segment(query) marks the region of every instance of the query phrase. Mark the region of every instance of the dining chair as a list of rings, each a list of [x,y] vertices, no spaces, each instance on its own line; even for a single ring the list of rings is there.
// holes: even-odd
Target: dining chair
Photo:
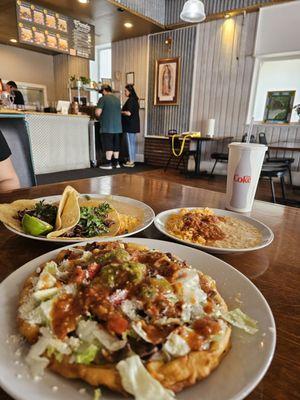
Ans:
[[[30,141],[24,120],[20,119],[14,121],[14,124],[9,123],[12,121],[5,121],[5,119],[1,119],[1,130],[10,148],[12,155],[12,162],[19,178],[21,188],[22,187],[31,187],[37,185],[36,177],[34,171],[31,150]],[[45,153],[49,150],[45,149]]]
[[[274,163],[281,164],[285,165],[288,171],[289,175],[290,184],[292,185],[292,176],[291,165],[295,160],[294,158],[290,157],[271,157],[270,154],[269,150],[267,150],[266,155],[265,162],[270,163]],[[268,146],[268,142],[267,141],[265,132],[260,132],[259,135],[259,143]]]
[[[172,129],[168,131],[169,151],[169,157],[166,164],[164,168],[164,172],[166,172],[169,166],[171,161],[176,159],[177,163],[175,168],[178,169],[183,161],[184,165],[185,172],[187,168],[186,164],[190,153],[189,149],[183,149],[182,154],[178,157],[174,156],[173,149],[177,154],[181,151],[182,142],[179,138],[175,137],[173,141],[172,139],[173,135],[177,135],[177,130],[173,129]]]
[[[224,163],[228,163],[228,152],[224,153],[220,152],[215,152],[211,154],[211,158],[215,160],[212,170],[210,175],[213,175],[213,173],[218,162]],[[255,143],[256,141],[256,139],[254,135],[251,135],[250,140],[251,143]],[[242,136],[242,142],[245,142],[247,137],[247,133]]]

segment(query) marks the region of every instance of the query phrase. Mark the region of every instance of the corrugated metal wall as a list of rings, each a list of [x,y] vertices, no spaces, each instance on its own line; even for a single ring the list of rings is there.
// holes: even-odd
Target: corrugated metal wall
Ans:
[[[125,102],[124,93],[124,88],[126,84],[126,72],[134,72],[135,76],[135,88],[140,99],[146,99],[147,87],[147,68],[148,64],[147,51],[148,40],[147,36],[145,36],[112,43],[112,68],[113,78],[116,86],[116,90],[122,91],[122,101]],[[144,151],[145,120],[145,109],[140,109],[141,133],[137,136],[138,142],[137,154],[143,155]]]
[[[169,129],[176,129],[181,132],[189,129],[189,119],[191,103],[191,93],[193,76],[194,58],[194,53],[196,37],[196,26],[180,29],[166,32],[159,34],[150,35],[149,44],[149,76],[148,99],[148,135],[165,135]],[[180,57],[179,101],[179,105],[175,106],[154,106],[154,84],[156,60],[169,57]],[[164,43],[167,38],[172,38],[172,47],[169,53],[168,46]]]
[[[186,0],[114,0],[114,1],[131,9],[136,12],[154,20],[163,25],[167,26],[184,22],[180,20],[180,14]],[[202,0],[205,6],[206,15],[210,15],[243,8],[270,3],[273,0]]]
[[[216,121],[215,131],[217,136],[228,136],[241,137],[245,129],[254,63],[253,51],[258,13],[247,14],[245,18],[241,15],[227,20],[217,20],[197,25],[199,39],[196,51],[197,57],[195,80],[193,84],[194,100],[192,107],[192,119],[191,129],[200,130],[204,127],[203,121],[213,117]],[[207,142],[205,148],[206,159],[210,159],[210,153],[214,151],[222,151],[222,143]]]
[[[251,7],[249,6],[261,5],[266,3],[270,3],[271,0],[202,0],[205,6],[205,11],[207,15],[215,14],[237,9]],[[166,0],[165,11],[165,25],[170,25],[184,22],[180,20],[180,14],[184,4],[187,0]]]
[[[113,0],[119,4],[124,6],[157,22],[164,26],[165,20],[165,0],[145,0],[147,1],[141,0]]]

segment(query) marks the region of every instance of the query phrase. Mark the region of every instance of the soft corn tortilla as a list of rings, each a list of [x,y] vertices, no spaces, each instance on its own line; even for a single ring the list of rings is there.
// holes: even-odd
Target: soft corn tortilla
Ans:
[[[115,223],[109,228],[109,232],[98,235],[97,237],[107,237],[116,236],[119,230],[120,226],[120,221],[119,214],[116,209],[112,206],[110,202],[102,199],[97,199],[95,198],[87,200],[84,198],[79,198],[79,207],[97,207],[103,203],[105,202],[109,204],[111,210],[108,214],[108,218],[114,221]],[[88,238],[83,238],[82,239],[82,240],[86,240]],[[80,239],[82,238],[80,238],[75,238],[77,239],[75,240]]]
[[[56,222],[60,228],[48,234],[46,238],[56,238],[63,235],[75,226],[78,222],[80,218],[80,209],[78,201],[79,194],[76,190],[69,186],[65,190],[59,205],[57,216],[58,216]]]
[[[29,209],[28,210],[34,209],[35,205],[38,201],[33,199],[25,199],[23,200],[17,200],[12,203],[8,204],[0,204],[0,221],[3,223],[20,232],[23,232],[21,221],[17,218],[18,214],[19,213],[17,212],[25,209]]]
[[[63,228],[62,218],[62,214],[64,210],[66,203],[70,194],[72,193],[71,197],[76,196],[77,196],[78,198],[79,194],[73,187],[69,186],[67,186],[64,190],[61,199],[59,203],[56,219],[55,228],[57,231]],[[70,203],[68,206],[69,207]]]

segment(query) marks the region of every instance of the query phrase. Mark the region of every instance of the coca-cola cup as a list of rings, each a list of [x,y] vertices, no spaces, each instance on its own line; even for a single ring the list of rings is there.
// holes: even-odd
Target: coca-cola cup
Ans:
[[[263,162],[267,148],[267,146],[261,144],[233,142],[234,143],[229,144],[229,153],[227,179],[226,198],[226,208],[233,211],[240,212],[250,212],[252,208]]]

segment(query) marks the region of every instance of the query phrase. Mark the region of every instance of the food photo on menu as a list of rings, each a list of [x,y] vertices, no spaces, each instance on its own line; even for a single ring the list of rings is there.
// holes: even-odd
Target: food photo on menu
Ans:
[[[55,15],[53,14],[49,14],[48,11],[45,15],[46,26],[49,28],[55,29],[57,28],[56,19]]]
[[[63,51],[68,52],[69,48],[68,44],[68,40],[67,38],[59,37],[58,38],[58,48]]]
[[[61,17],[58,17],[57,21],[58,29],[63,32],[67,32],[68,30],[67,24],[67,20]]]
[[[29,4],[28,5],[23,3],[19,2],[19,14],[21,19],[24,20],[31,22],[32,20],[32,12],[31,8]]]
[[[34,23],[41,25],[45,25],[45,17],[43,11],[41,10],[34,9],[33,14],[33,19]]]
[[[47,47],[52,48],[57,48],[57,38],[55,34],[49,33],[47,30],[46,33],[46,43]]]
[[[40,30],[37,28],[36,28],[33,30],[34,34],[34,43],[38,45],[45,46],[46,44],[46,39],[44,31]]]
[[[19,28],[20,36],[21,40],[27,42],[33,42],[33,32],[31,28],[30,27],[26,27],[22,24],[19,24]]]

